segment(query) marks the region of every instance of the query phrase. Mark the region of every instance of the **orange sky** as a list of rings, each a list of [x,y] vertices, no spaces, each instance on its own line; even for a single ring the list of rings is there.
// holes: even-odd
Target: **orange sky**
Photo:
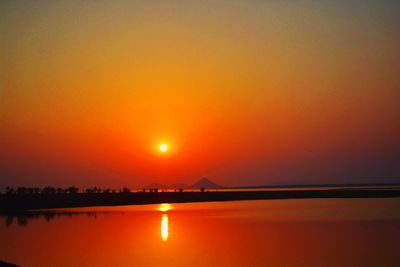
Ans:
[[[178,182],[192,183],[203,175],[224,185],[241,185],[358,182],[400,182],[400,119],[400,78],[398,74],[400,67],[399,4],[394,1],[374,1],[339,3],[303,1],[294,3],[274,1],[214,2],[118,1],[107,2],[43,1],[1,1],[0,6],[0,31],[1,35],[0,88],[0,185],[71,185],[139,186],[155,182],[168,184]],[[162,142],[169,143],[170,151],[162,156],[156,148]]]

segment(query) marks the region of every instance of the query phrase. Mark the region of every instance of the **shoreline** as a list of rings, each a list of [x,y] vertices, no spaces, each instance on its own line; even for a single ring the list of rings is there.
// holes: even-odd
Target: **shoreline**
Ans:
[[[326,198],[393,198],[400,197],[400,189],[388,188],[383,189],[336,189],[302,190],[239,191],[229,191],[181,192],[164,192],[152,193],[146,192],[124,193],[87,193],[65,194],[48,194],[0,195],[0,213],[19,211],[43,209],[68,208],[99,206],[137,205],[146,204],[175,203],[205,202],[246,200],[301,199]]]

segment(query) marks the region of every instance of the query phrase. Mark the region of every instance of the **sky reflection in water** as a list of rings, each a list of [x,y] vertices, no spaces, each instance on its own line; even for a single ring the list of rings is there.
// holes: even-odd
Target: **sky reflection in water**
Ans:
[[[3,216],[5,223],[0,225],[0,259],[26,266],[153,266],[161,264],[167,266],[321,266],[329,263],[333,266],[399,266],[400,258],[397,252],[400,242],[400,199],[370,199],[332,200],[303,200],[249,201],[218,203],[174,204],[69,209]],[[20,251],[24,251],[23,258]]]

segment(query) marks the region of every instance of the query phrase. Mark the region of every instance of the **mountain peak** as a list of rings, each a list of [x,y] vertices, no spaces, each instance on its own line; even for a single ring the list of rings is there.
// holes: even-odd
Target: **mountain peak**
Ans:
[[[218,184],[217,184],[205,177],[204,177],[192,185],[192,188],[203,188],[214,189],[220,188],[224,187]]]

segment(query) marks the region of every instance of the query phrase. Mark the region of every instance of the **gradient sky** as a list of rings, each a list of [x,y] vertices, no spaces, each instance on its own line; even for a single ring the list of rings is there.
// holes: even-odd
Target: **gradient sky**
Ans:
[[[204,176],[224,185],[254,185],[316,183],[400,182],[400,1],[110,1],[0,1],[0,186],[17,185],[139,186],[155,182],[168,184],[178,182],[191,183]],[[162,155],[156,147],[163,141],[169,144],[170,152]]]

